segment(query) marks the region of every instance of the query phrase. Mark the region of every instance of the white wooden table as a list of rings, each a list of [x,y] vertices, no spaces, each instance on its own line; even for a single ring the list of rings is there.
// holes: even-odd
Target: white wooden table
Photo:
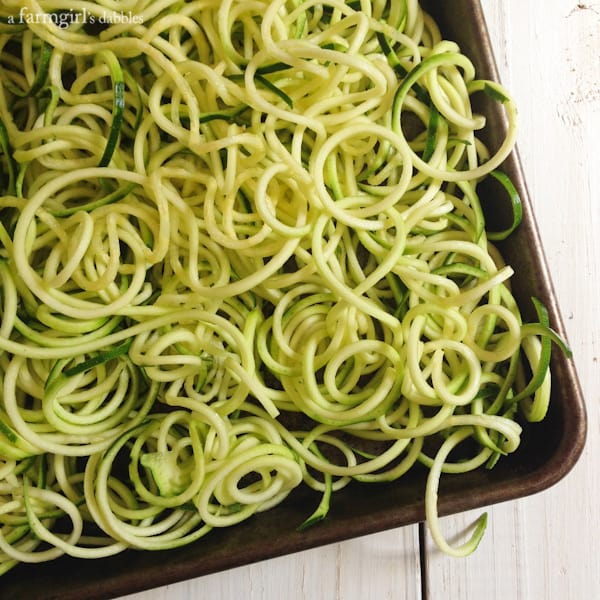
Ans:
[[[482,0],[502,80],[517,98],[521,123],[519,147],[544,246],[587,403],[590,432],[582,458],[566,478],[548,490],[528,498],[492,507],[487,531],[477,553],[465,559],[453,559],[440,554],[429,540],[426,544],[427,573],[419,569],[419,537],[416,525],[292,555],[130,596],[126,600],[241,600],[309,599],[313,600],[456,599],[559,600],[600,598],[600,419],[600,320],[597,309],[600,298],[600,2],[579,3],[569,0]],[[446,518],[442,521],[446,534],[460,533],[480,512]]]

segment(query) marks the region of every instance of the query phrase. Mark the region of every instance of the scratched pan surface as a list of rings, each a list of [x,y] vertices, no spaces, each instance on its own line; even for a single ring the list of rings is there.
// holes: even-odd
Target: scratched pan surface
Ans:
[[[64,558],[43,565],[20,565],[0,578],[0,597],[4,600],[100,600],[143,590],[346,539],[418,522],[424,519],[425,470],[415,470],[402,479],[402,484],[352,485],[336,494],[329,517],[322,523],[301,533],[295,530],[319,501],[309,490],[299,490],[278,507],[235,527],[212,532],[194,545],[167,552],[129,551],[108,559],[89,561]],[[583,448],[586,430],[585,409],[574,365],[559,352],[554,352],[552,361],[553,385],[551,408],[544,422],[526,427],[519,450],[500,461],[494,469],[443,478],[440,489],[439,508],[441,514],[450,514],[518,498],[544,490],[560,480],[573,467]],[[534,319],[529,298],[537,296],[548,308],[553,328],[564,335],[564,330],[528,197],[526,186],[517,156],[513,154],[503,167],[520,191],[524,204],[524,223],[508,242],[500,247],[505,259],[514,268],[513,289],[526,319]],[[456,41],[475,64],[479,78],[497,79],[495,64],[479,0],[455,0],[451,3],[431,0],[422,3],[439,24],[445,37]],[[491,102],[480,109],[488,116],[487,141],[493,148],[503,136],[505,125],[502,110]],[[502,221],[501,210],[493,209],[486,216],[491,227]],[[493,207],[496,190],[491,189],[485,203]]]

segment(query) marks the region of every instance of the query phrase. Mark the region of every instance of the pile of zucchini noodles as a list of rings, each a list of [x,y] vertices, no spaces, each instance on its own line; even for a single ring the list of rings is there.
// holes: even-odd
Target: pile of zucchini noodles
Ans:
[[[540,322],[523,324],[508,283],[512,272],[489,241],[506,237],[518,224],[521,206],[511,183],[499,169],[515,142],[516,112],[510,96],[496,83],[477,79],[471,62],[453,42],[443,40],[437,27],[415,0],[342,2],[337,0],[77,0],[4,0],[0,20],[0,384],[0,574],[20,562],[35,563],[66,555],[85,558],[107,557],[128,548],[157,550],[177,547],[277,505],[302,483],[318,491],[323,499],[301,528],[325,518],[333,493],[352,482],[395,481],[418,463],[429,469],[425,495],[427,519],[435,542],[449,554],[469,554],[483,535],[485,515],[463,546],[451,547],[440,531],[436,507],[441,473],[462,473],[494,462],[520,445],[519,412],[532,422],[545,416],[550,394],[549,347],[553,338],[544,308],[536,302]],[[488,175],[503,183],[515,220],[506,231],[487,233],[476,187]],[[487,122],[472,110],[472,98],[482,92],[504,106],[509,133],[498,148],[489,152],[477,136]],[[460,445],[454,462],[447,455]]]

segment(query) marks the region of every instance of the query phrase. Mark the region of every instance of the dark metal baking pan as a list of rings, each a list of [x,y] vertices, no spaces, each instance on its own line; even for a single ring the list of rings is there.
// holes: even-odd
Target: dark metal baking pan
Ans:
[[[47,564],[18,566],[0,579],[0,597],[4,600],[96,600],[110,598],[220,571],[246,564],[424,520],[425,471],[414,470],[397,483],[376,485],[352,485],[335,494],[330,514],[324,522],[303,532],[295,530],[319,500],[308,490],[299,490],[278,507],[232,528],[215,531],[195,544],[168,552],[129,551],[108,559],[85,561],[65,557]],[[521,445],[515,453],[502,459],[495,468],[442,479],[439,497],[439,514],[446,515],[526,496],[548,488],[568,473],[578,459],[584,444],[586,432],[585,408],[573,361],[554,351],[552,360],[553,386],[551,405],[546,419],[525,429]],[[548,308],[553,328],[565,337],[564,330],[517,154],[513,154],[503,166],[520,192],[524,205],[524,220],[519,230],[500,248],[506,260],[514,268],[513,289],[527,319],[535,319],[530,301],[531,295],[539,298]],[[422,3],[439,24],[445,37],[456,41],[475,64],[479,77],[497,79],[497,73],[481,7],[478,0],[428,1]],[[492,146],[502,138],[505,125],[501,110],[491,102],[483,109],[488,117],[489,142]],[[493,226],[494,214],[486,217]]]

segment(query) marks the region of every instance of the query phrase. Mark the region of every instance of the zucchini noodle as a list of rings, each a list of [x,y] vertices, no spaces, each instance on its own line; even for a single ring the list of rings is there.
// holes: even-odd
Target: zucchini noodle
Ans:
[[[318,508],[299,529],[325,518],[336,492],[352,482],[396,481],[411,469],[428,469],[425,509],[435,542],[450,555],[472,552],[484,531],[484,519],[466,544],[455,549],[445,541],[437,520],[437,492],[441,473],[462,473],[494,462],[518,448],[522,422],[544,418],[550,397],[550,343],[563,344],[550,328],[544,307],[534,300],[540,322],[524,324],[510,289],[511,270],[488,240],[503,238],[518,226],[521,212],[517,193],[499,167],[515,146],[516,110],[510,95],[497,83],[477,79],[473,65],[454,42],[446,41],[416,1],[261,0],[129,1],[5,0],[0,13],[0,574],[17,564],[52,560],[64,554],[80,558],[102,558],[130,548],[153,550],[175,548],[276,506],[302,484],[323,495]],[[478,191],[480,181],[491,174],[505,187],[516,219],[508,231],[487,233]],[[487,119],[473,110],[472,97],[482,92],[503,106],[509,128],[498,148],[486,148],[479,138]],[[447,456],[460,445],[455,463]]]

